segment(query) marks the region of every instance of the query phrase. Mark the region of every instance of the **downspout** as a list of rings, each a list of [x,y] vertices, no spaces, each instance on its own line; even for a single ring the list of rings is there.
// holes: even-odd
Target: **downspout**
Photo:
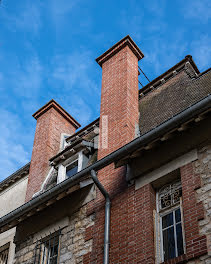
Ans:
[[[110,236],[110,215],[111,201],[108,193],[100,182],[97,177],[96,171],[95,170],[91,170],[91,176],[96,185],[105,198],[106,203],[105,204],[105,218],[104,235],[104,251],[103,264],[109,264],[109,254]]]

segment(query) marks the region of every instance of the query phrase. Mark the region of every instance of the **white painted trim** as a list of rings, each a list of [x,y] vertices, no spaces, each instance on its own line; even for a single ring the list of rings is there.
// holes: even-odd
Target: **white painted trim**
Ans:
[[[63,162],[63,163],[58,166],[58,173],[57,180],[57,184],[63,181],[67,178],[66,173],[66,167],[70,165],[76,161],[78,161],[78,170],[77,172],[81,171],[86,165],[88,161],[88,159],[83,153],[83,149],[76,154]]]
[[[60,144],[60,150],[62,150],[69,144],[66,143],[65,145],[65,137],[67,136],[68,137],[72,135],[65,133],[61,133]]]
[[[57,184],[65,180],[66,178],[66,167],[65,166],[61,164],[58,168],[58,169]]]
[[[136,190],[151,182],[152,182],[173,171],[189,163],[198,159],[197,150],[195,149],[191,151],[170,162],[151,172],[145,175],[140,177],[135,180],[135,188]]]
[[[48,173],[47,176],[41,186],[40,192],[41,191],[42,191],[49,180],[54,169],[54,167],[51,167],[51,168]]]

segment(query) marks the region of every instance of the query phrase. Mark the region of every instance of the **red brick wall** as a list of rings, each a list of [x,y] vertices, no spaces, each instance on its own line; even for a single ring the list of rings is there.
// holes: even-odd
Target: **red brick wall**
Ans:
[[[138,123],[139,118],[138,105],[138,60],[137,58],[128,46],[126,46],[102,65],[102,85],[101,98],[100,127],[102,130],[102,116],[108,116],[108,149],[100,149],[99,154],[99,158],[103,157],[134,139],[135,135],[135,124]]]
[[[32,198],[33,194],[39,191],[41,186],[47,175],[50,167],[49,164],[49,159],[59,151],[61,135],[61,133],[73,134],[75,131],[75,127],[69,122],[55,109],[52,106],[50,109],[37,118],[37,122],[35,135],[30,168],[28,186],[27,185],[26,201],[28,201]]]
[[[193,167],[192,163],[183,166],[180,170],[181,174],[182,190],[183,194],[182,196],[183,202],[184,226],[185,231],[186,253],[186,259],[191,259],[207,253],[206,236],[199,234],[199,226],[198,221],[204,218],[204,213],[203,204],[197,202],[196,197],[196,189],[200,187],[200,175],[194,174]]]
[[[153,207],[155,207],[155,197],[154,192],[149,184],[135,192],[134,186],[128,187],[125,178],[125,167],[114,169],[114,163],[98,172],[98,178],[110,195],[112,204],[111,208],[110,257],[110,262],[115,264],[120,263],[154,263]],[[98,160],[134,139],[135,135],[135,124],[139,121],[138,104],[138,59],[131,50],[129,46],[125,46],[114,55],[102,64],[102,86],[101,103],[100,126],[101,135],[104,128],[102,126],[102,116],[108,116],[108,148],[100,148],[98,151]],[[84,263],[98,264],[102,262],[103,257],[104,221],[104,211],[105,201],[100,192],[97,190],[97,199],[88,204],[88,214],[96,213],[95,224],[92,229],[93,245],[93,251],[84,257]],[[90,230],[87,230],[88,236],[90,238]]]

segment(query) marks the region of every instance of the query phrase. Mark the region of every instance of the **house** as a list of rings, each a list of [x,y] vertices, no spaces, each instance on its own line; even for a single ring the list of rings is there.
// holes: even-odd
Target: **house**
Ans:
[[[0,183],[0,203],[2,210],[0,221],[0,264],[11,263],[21,264],[70,263],[98,264],[139,263],[211,263],[211,221],[210,217],[211,207],[211,118],[210,114],[211,104],[211,69],[200,73],[191,56],[187,56],[180,62],[139,90],[138,85],[138,61],[145,57],[130,36],[126,36],[112,47],[96,59],[102,70],[102,81],[100,117],[79,131],[80,124],[53,99],[36,112],[33,116],[37,121],[33,150],[30,163]]]

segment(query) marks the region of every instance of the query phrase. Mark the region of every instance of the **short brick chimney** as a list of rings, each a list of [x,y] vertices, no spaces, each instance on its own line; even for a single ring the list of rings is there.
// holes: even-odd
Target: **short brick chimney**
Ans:
[[[143,54],[130,36],[126,36],[112,47],[95,60],[102,68],[102,80],[101,103],[100,117],[101,139],[101,148],[99,151],[99,159],[105,156],[129,142],[135,138],[135,129],[138,125],[139,119],[138,96],[138,61],[144,57]]]
[[[49,163],[49,159],[59,151],[61,138],[61,133],[71,134],[75,133],[75,130],[80,127],[80,124],[70,115],[56,102],[52,100],[45,105],[32,115],[37,121],[36,129],[33,148],[30,167],[29,176],[28,187],[27,185],[26,201],[29,201],[36,192],[38,192],[50,169]]]

